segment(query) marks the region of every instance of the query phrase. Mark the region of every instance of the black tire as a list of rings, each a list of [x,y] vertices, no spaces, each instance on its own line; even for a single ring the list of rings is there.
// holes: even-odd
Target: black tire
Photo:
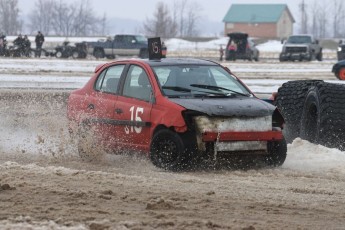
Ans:
[[[86,58],[87,57],[87,53],[83,51],[79,51],[79,58]]]
[[[282,52],[279,56],[279,61],[282,62],[286,60],[283,58],[283,56]]]
[[[149,54],[148,49],[141,49],[139,53],[139,57],[143,59],[148,58]]]
[[[308,92],[309,88],[323,81],[319,80],[301,80],[299,81],[290,81],[285,83],[279,88],[275,103],[284,118],[285,122],[284,130],[283,131],[286,140],[289,144],[296,138],[300,136],[300,122],[305,99]]]
[[[318,53],[316,58],[317,58],[318,61],[322,61],[323,59],[322,48],[319,53]]]
[[[311,51],[309,57],[308,61],[312,61],[316,59],[316,57],[315,52]]]
[[[341,150],[345,150],[345,102],[345,85],[341,84],[319,83],[308,90],[304,106],[301,121],[301,138],[309,141],[313,143],[320,144],[332,148],[338,148]]]
[[[75,59],[79,58],[79,52],[77,51],[73,51],[71,56]]]
[[[254,59],[257,63],[259,60],[259,54],[258,52]]]
[[[253,56],[254,56],[252,52],[250,52],[250,54],[248,56],[248,61],[252,61],[253,60]]]
[[[167,170],[177,171],[180,170],[185,169],[189,166],[190,162],[190,156],[182,139],[179,134],[167,129],[161,129],[154,134],[151,144],[150,151],[150,158],[153,164],[157,167]]]
[[[62,58],[63,57],[62,50],[61,52],[60,50],[56,52],[55,55],[57,58]]]
[[[285,140],[286,139],[284,139],[280,141],[270,142],[268,144],[268,149],[269,155],[265,156],[265,162],[268,166],[273,167],[281,166],[285,161],[287,154],[287,144]]]
[[[98,49],[94,50],[94,56],[97,58],[104,58],[105,57],[104,52],[102,49]]]

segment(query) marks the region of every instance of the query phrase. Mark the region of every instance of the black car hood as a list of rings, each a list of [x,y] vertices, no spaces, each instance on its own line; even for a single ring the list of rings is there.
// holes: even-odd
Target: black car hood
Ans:
[[[196,98],[168,98],[173,102],[189,110],[192,110],[207,114],[210,116],[225,116],[246,117],[250,117],[267,116],[272,115],[276,107],[258,98],[242,97],[236,97],[234,98],[202,98],[204,99]]]

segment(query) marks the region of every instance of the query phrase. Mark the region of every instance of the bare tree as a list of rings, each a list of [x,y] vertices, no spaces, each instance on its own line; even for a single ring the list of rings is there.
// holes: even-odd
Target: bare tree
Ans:
[[[189,4],[188,0],[181,0],[180,2],[174,1],[172,9],[172,17],[168,7],[165,3],[161,2],[158,3],[152,19],[146,19],[146,20],[143,26],[146,34],[152,36],[160,36],[166,38],[174,37],[178,35],[181,37],[188,36],[197,36],[199,32],[198,29],[198,21],[200,17],[201,6],[196,2],[191,3]]]
[[[323,38],[327,37],[328,33],[329,25],[328,27],[329,22],[328,17],[329,19],[329,14],[328,16],[329,10],[327,6],[328,5],[321,5],[320,2],[315,2],[312,7],[311,10],[311,17],[312,19],[310,29],[311,27],[311,32],[314,36],[319,38]]]
[[[181,37],[185,36],[185,20],[186,22],[185,15],[185,11],[187,3],[188,0],[182,0],[175,6],[179,8],[177,10],[179,13],[179,32]]]
[[[165,38],[170,38],[176,36],[177,32],[177,24],[173,21],[171,16],[170,15],[168,6],[164,3],[162,2],[158,2],[157,4],[156,11],[155,11],[152,19],[146,19],[143,26],[145,31],[145,34],[149,36],[159,36]]]
[[[304,0],[302,0],[302,1],[299,6],[300,8],[301,20],[300,25],[301,23],[301,29],[300,27],[301,34],[304,34],[308,33],[308,18],[307,9],[306,9],[307,7]]]
[[[185,36],[191,37],[196,36],[199,34],[198,28],[198,20],[200,19],[200,15],[199,12],[200,12],[202,8],[201,7],[198,3],[195,2],[189,5],[188,4],[187,11],[186,19],[185,32]]]
[[[344,12],[345,10],[343,0],[333,0],[333,22],[333,35],[335,38],[338,37],[342,36],[344,33],[344,19],[345,17]]]
[[[106,20],[105,16],[101,19],[97,18],[93,12],[92,4],[91,4],[90,0],[81,0],[76,6],[77,11],[76,12],[74,21],[73,34],[75,35],[82,36],[99,33],[99,30],[100,32],[104,23],[105,25]]]
[[[30,17],[30,26],[32,31],[36,30],[40,30],[47,34],[53,34],[63,36],[82,36],[95,35],[99,34],[103,31],[106,25],[106,17],[100,18],[96,17],[93,11],[91,0],[81,0],[75,3],[69,3],[69,4],[62,0],[57,1],[55,0],[37,0],[35,7]]]
[[[56,5],[54,0],[38,0],[35,4],[35,6],[29,17],[30,21],[29,26],[31,31],[42,31],[43,34],[48,35],[52,30],[52,21],[53,23],[52,16]]]
[[[18,0],[0,0],[0,27],[3,32],[7,34],[14,35],[18,33],[21,29],[22,24],[19,20],[19,18]]]
[[[301,22],[302,24],[305,23],[310,33],[319,38],[324,38],[333,36],[334,37],[340,37],[345,36],[345,5],[343,0],[332,0],[332,4],[327,3],[320,1],[314,0],[310,7],[306,13],[305,17],[311,19],[309,25],[305,22]],[[303,33],[302,27],[300,32]],[[304,2],[302,0],[302,5]],[[306,10],[305,5],[304,8]]]

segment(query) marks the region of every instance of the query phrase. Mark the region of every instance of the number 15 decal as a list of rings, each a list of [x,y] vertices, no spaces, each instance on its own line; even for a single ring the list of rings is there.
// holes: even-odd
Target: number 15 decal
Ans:
[[[142,120],[140,116],[141,115],[144,113],[144,108],[138,107],[136,108],[133,106],[129,109],[131,114],[131,118],[130,120],[131,122],[136,121],[141,122]],[[130,127],[126,126],[125,127],[125,133],[127,134],[135,132],[137,133],[141,133],[142,129],[142,127],[141,126],[137,126],[131,125]]]

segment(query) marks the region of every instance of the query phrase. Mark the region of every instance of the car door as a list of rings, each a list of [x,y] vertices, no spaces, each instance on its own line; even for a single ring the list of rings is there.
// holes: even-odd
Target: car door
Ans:
[[[90,121],[93,125],[95,132],[96,136],[105,148],[116,148],[116,135],[115,131],[116,123],[113,119],[114,117],[114,110],[118,96],[118,85],[120,78],[125,66],[126,65],[123,64],[111,66],[103,70],[98,77],[95,84],[88,107],[92,114]]]
[[[122,94],[118,96],[115,111],[115,119],[120,121],[121,125],[118,126],[117,133],[119,140],[119,146],[125,149],[138,150],[148,150],[150,141],[151,116],[152,102],[154,101],[152,87],[147,73],[142,66],[135,65],[131,65],[128,69],[126,76],[123,83]]]

